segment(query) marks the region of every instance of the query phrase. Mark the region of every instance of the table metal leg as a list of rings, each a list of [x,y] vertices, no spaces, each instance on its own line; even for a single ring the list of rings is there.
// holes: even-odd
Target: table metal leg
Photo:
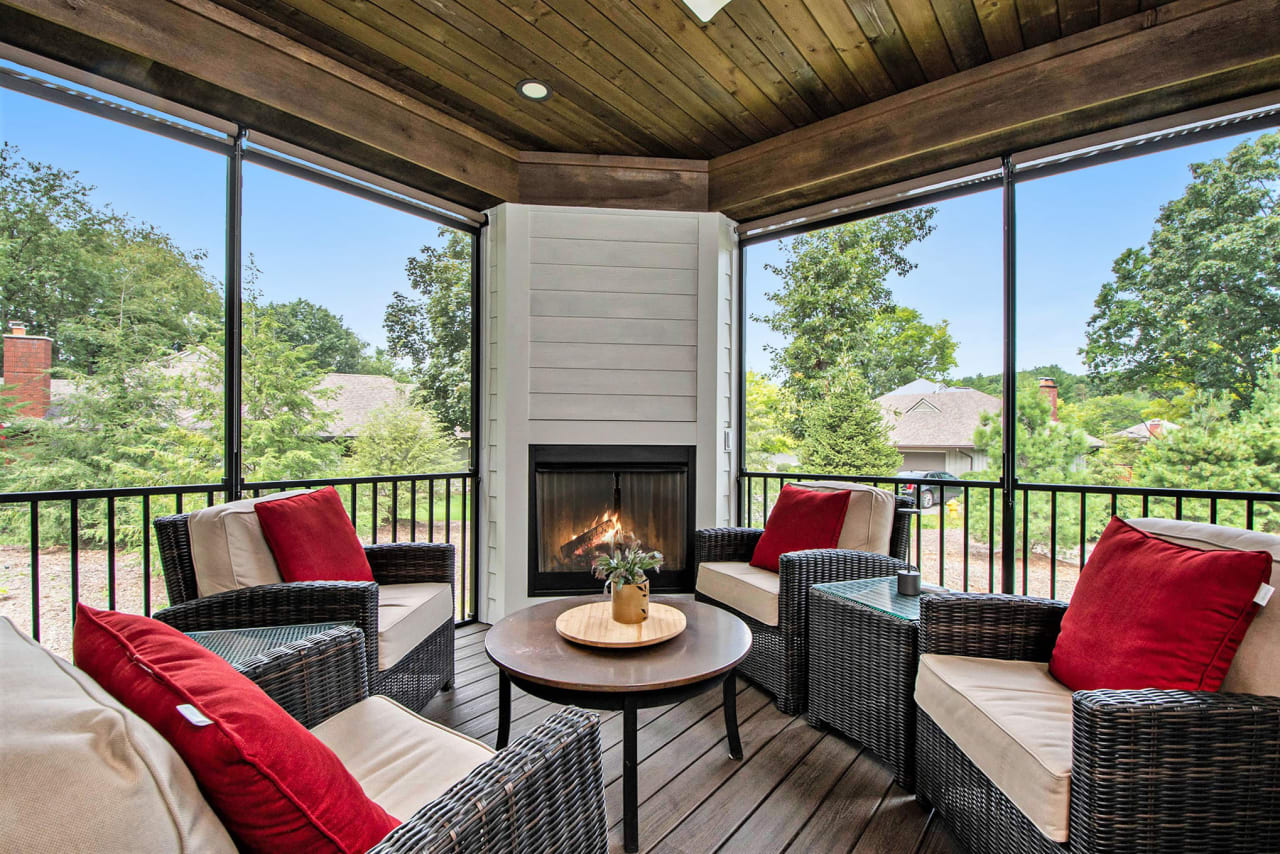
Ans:
[[[496,742],[496,748],[500,750],[508,745],[510,735],[511,715],[511,682],[506,672],[499,669],[499,715],[498,730]]]
[[[623,790],[624,812],[624,850],[629,853],[638,851],[637,758],[637,706],[634,698],[628,698],[624,701],[623,718]]]
[[[729,750],[732,759],[739,760],[743,759],[743,754],[738,729],[738,724],[736,708],[736,676],[731,672],[723,681],[723,705]]]

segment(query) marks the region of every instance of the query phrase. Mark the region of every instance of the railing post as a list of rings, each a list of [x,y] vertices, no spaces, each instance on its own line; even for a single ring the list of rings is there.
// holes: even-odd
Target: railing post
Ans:
[[[1017,385],[1016,362],[1016,259],[1014,191],[1015,187],[1012,159],[1006,155],[1002,160],[1003,211],[1003,325],[1004,347],[1003,359],[1002,442],[1002,465],[1001,470],[1002,512],[1001,545],[1002,593],[1013,593],[1015,585],[1016,496],[1016,448],[1015,433],[1017,422],[1016,401]]]
[[[227,502],[241,498],[243,478],[241,455],[242,283],[242,208],[244,143],[246,136],[245,128],[239,127],[231,150],[228,156],[226,208],[226,266],[224,328],[224,479]]]

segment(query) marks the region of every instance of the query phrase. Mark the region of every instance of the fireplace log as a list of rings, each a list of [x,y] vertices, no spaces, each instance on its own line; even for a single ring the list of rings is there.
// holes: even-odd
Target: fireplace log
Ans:
[[[610,518],[605,520],[578,535],[560,547],[560,552],[562,559],[568,559],[581,554],[605,541],[608,535],[616,529],[616,522]]]

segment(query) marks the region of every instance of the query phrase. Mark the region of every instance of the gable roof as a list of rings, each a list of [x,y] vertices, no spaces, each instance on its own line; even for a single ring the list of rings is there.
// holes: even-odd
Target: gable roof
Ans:
[[[1001,406],[1001,399],[972,388],[964,387],[951,388],[927,381],[918,380],[875,399],[890,430],[890,441],[895,445],[905,447],[929,447],[972,448],[974,430],[978,427],[982,412],[999,413]],[[916,392],[922,383],[935,390],[927,393]]]
[[[1159,418],[1148,420],[1113,433],[1112,436],[1133,439],[1144,442],[1156,438],[1161,438],[1169,432],[1180,429],[1180,425]]]

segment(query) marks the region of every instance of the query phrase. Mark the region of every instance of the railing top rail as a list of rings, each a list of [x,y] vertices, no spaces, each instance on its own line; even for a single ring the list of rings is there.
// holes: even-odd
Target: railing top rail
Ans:
[[[423,481],[477,477],[476,473],[467,471],[457,472],[380,475],[265,481],[247,481],[242,484],[242,490],[263,489],[275,489],[312,486],[340,485],[401,482],[410,481]]]
[[[977,488],[1000,488],[1000,481],[991,481],[962,479],[924,478],[888,476],[842,475],[789,472],[742,472],[741,476],[749,478],[764,478],[798,480],[848,482],[877,484],[881,483],[904,484],[944,484]]]
[[[1230,500],[1280,503],[1280,492],[1190,489],[1186,488],[1087,484],[1062,484],[1027,482],[1018,482],[1015,489],[1030,492],[1048,492],[1145,497],[1161,497],[1197,500]],[[1001,482],[961,479],[956,480],[936,478],[906,478],[894,476],[867,476],[820,474],[791,472],[741,472],[742,477],[796,480],[822,480],[843,482],[911,484],[942,484],[983,489],[1001,487]]]
[[[0,493],[0,504],[24,503],[48,501],[87,500],[111,498],[220,492],[227,488],[221,482],[212,484],[200,484],[82,489]]]

